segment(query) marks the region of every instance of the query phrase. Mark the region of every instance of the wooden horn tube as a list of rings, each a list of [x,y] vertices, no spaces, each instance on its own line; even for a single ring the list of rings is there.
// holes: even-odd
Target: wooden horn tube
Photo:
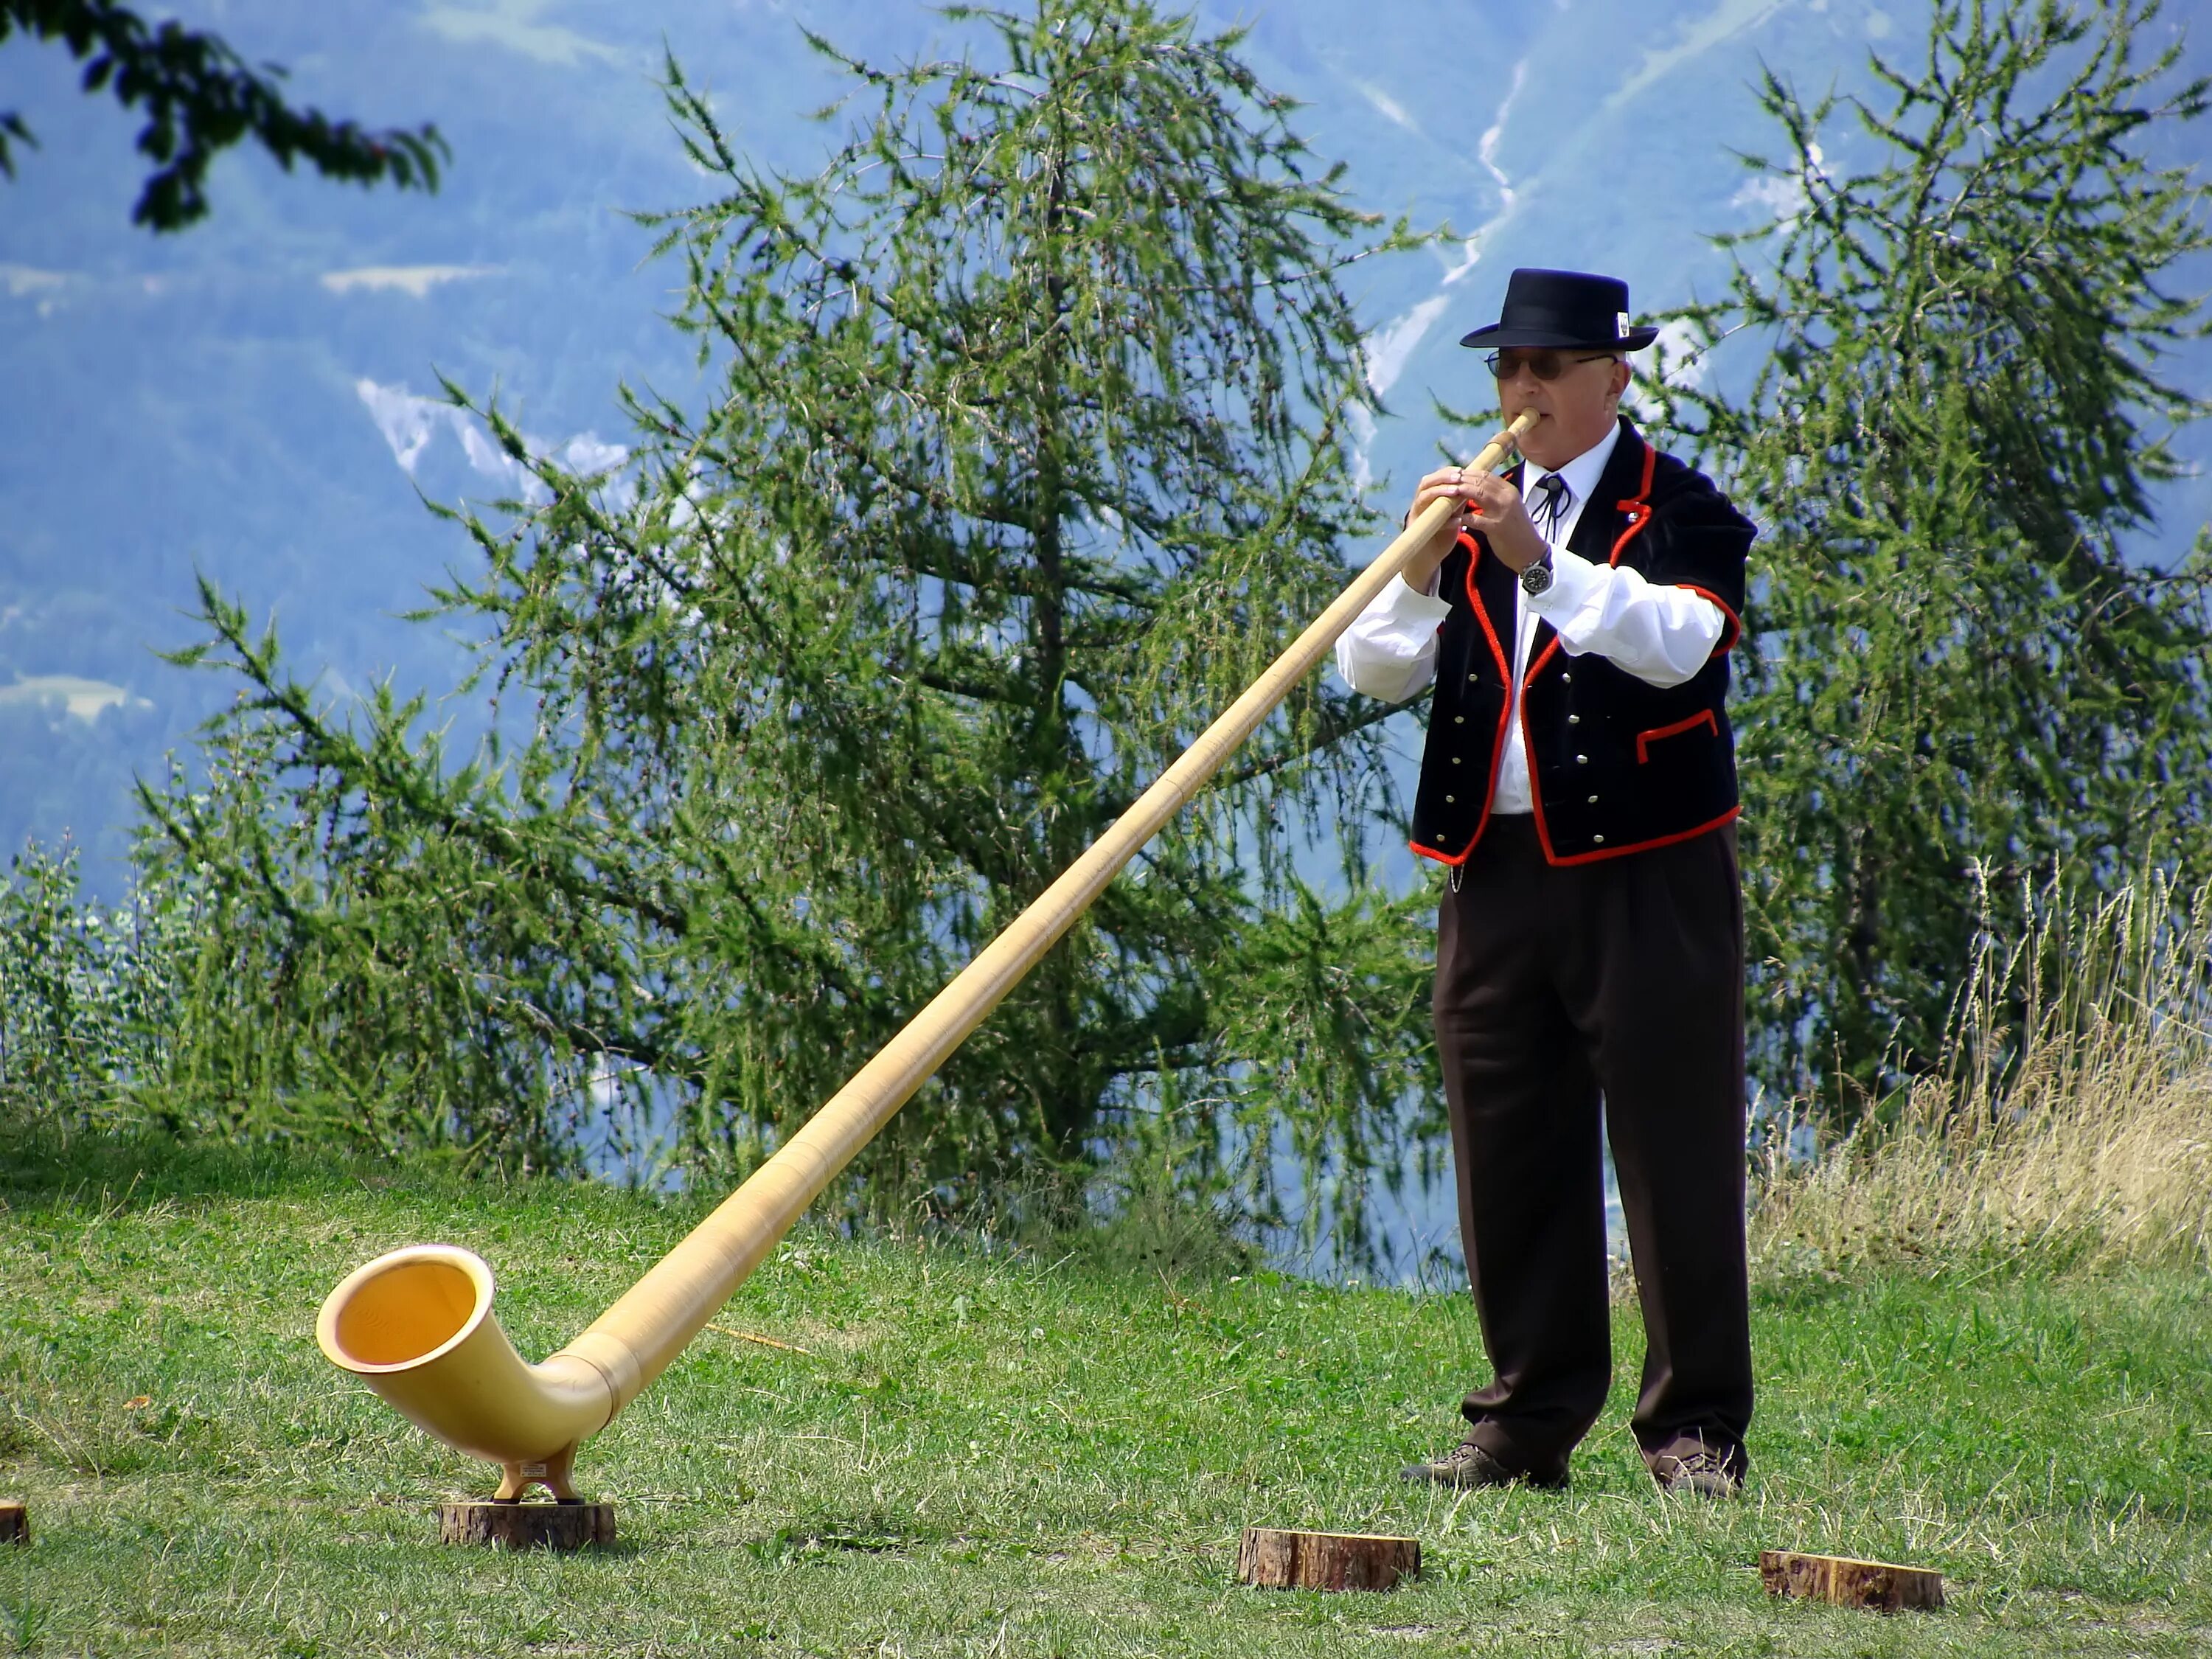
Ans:
[[[318,1344],[333,1364],[356,1375],[420,1427],[453,1447],[504,1466],[503,1498],[537,1480],[567,1497],[568,1462],[578,1442],[599,1430],[659,1375],[790,1229],[830,1182],[1073,924],[1127,863],[1206,783],[1456,508],[1448,497],[1431,503],[1070,868],[1051,884],[741,1186],[574,1341],[538,1366],[521,1361],[491,1316],[492,1273],[473,1253],[447,1245],[415,1246],[379,1257],[349,1275],[324,1302],[317,1324]],[[1538,418],[1526,412],[1485,449],[1468,471],[1493,471]]]

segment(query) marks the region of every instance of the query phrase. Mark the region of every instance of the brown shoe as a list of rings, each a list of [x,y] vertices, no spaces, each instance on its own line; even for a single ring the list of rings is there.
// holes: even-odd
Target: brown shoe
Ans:
[[[1741,1447],[1723,1443],[1709,1443],[1696,1435],[1682,1436],[1648,1459],[1650,1471],[1662,1493],[1687,1493],[1711,1499],[1735,1498],[1742,1495],[1748,1461]]]
[[[1546,1491],[1565,1491],[1568,1483],[1564,1474],[1553,1480],[1507,1467],[1471,1439],[1432,1461],[1408,1464],[1401,1469],[1401,1479],[1460,1488],[1494,1487],[1522,1485]]]

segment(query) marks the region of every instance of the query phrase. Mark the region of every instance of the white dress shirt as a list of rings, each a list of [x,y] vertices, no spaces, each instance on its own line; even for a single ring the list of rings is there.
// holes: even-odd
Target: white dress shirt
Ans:
[[[1712,600],[1684,587],[1651,584],[1632,569],[1587,560],[1565,547],[1620,437],[1617,423],[1599,444],[1557,471],[1566,489],[1556,524],[1545,522],[1534,466],[1524,470],[1524,499],[1550,547],[1554,580],[1543,594],[1530,599],[1516,586],[1516,611],[1509,697],[1510,738],[1499,764],[1491,810],[1500,814],[1528,813],[1533,808],[1525,744],[1521,733],[1521,691],[1539,621],[1551,622],[1569,655],[1599,654],[1647,683],[1663,689],[1686,683],[1703,667],[1726,628],[1726,618]],[[1425,593],[1413,591],[1398,576],[1339,637],[1334,651],[1338,674],[1351,690],[1388,702],[1404,702],[1428,686],[1435,677],[1439,627],[1451,607],[1435,593],[1436,576]]]

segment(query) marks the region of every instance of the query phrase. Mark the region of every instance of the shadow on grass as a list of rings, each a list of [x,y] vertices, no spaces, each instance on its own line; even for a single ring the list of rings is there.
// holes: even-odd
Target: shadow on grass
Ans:
[[[63,1134],[51,1126],[0,1121],[0,1204],[22,1210],[98,1207],[127,1214],[161,1203],[308,1194],[359,1187],[463,1185],[463,1177],[427,1158],[406,1161],[360,1155],[337,1148],[185,1140],[146,1131],[114,1138],[87,1133]]]

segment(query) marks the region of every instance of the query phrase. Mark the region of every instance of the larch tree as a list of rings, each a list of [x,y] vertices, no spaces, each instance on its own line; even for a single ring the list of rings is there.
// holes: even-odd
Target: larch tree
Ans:
[[[1778,161],[1753,158],[1781,204],[1773,222],[1742,237],[1727,296],[1687,313],[1699,353],[1738,333],[1768,354],[1744,391],[1676,390],[1672,412],[1762,523],[1739,692],[1756,1070],[1779,1091],[1819,1096],[1848,1115],[1939,1054],[1945,1023],[1991,903],[2008,907],[2057,861],[2069,879],[2106,885],[2154,869],[2205,874],[2212,793],[2212,628],[2205,544],[2172,569],[2130,557],[2129,538],[2152,524],[2160,483],[2175,475],[2170,434],[2212,405],[2170,382],[2170,353],[2205,330],[2188,262],[2208,248],[2204,186],[2185,168],[2153,166],[2147,141],[2203,116],[2208,88],[2175,75],[2176,49],[2143,53],[2156,3],[2000,5],[1954,0],[1935,9],[1923,64],[1872,63],[1876,95],[1808,103],[1771,72],[1759,94],[1787,143]]]
[[[1358,498],[1344,417],[1365,396],[1342,267],[1414,239],[1357,214],[1224,37],[1134,0],[1043,0],[1030,13],[953,9],[977,45],[961,57],[881,68],[817,44],[850,75],[843,140],[817,174],[788,177],[750,167],[672,60],[668,101],[713,199],[649,221],[686,275],[678,313],[712,380],[701,404],[626,391],[637,438],[619,468],[584,475],[530,451],[495,406],[477,410],[533,479],[534,502],[460,514],[481,557],[441,594],[442,612],[487,639],[483,673],[520,738],[465,767],[411,732],[422,706],[380,698],[350,725],[319,708],[236,607],[208,592],[209,659],[242,670],[246,692],[219,732],[261,781],[242,795],[148,796],[170,857],[216,867],[283,925],[287,960],[316,963],[320,1053],[345,1052],[363,1097],[435,1075],[464,1140],[517,1078],[549,1079],[544,1101],[629,1090],[701,1169],[738,1173],[823,1098],[1072,860],[1345,583],[1346,539],[1375,530]],[[1361,829],[1394,809],[1377,727],[1390,710],[1306,684],[907,1109],[861,1169],[871,1202],[954,1208],[1015,1171],[1085,1168],[1117,1142],[1165,1136],[1200,1183],[1238,1163],[1249,1204],[1267,1212],[1284,1149],[1344,1176],[1400,1167],[1402,1111],[1426,1044],[1424,922],[1360,866]]]

